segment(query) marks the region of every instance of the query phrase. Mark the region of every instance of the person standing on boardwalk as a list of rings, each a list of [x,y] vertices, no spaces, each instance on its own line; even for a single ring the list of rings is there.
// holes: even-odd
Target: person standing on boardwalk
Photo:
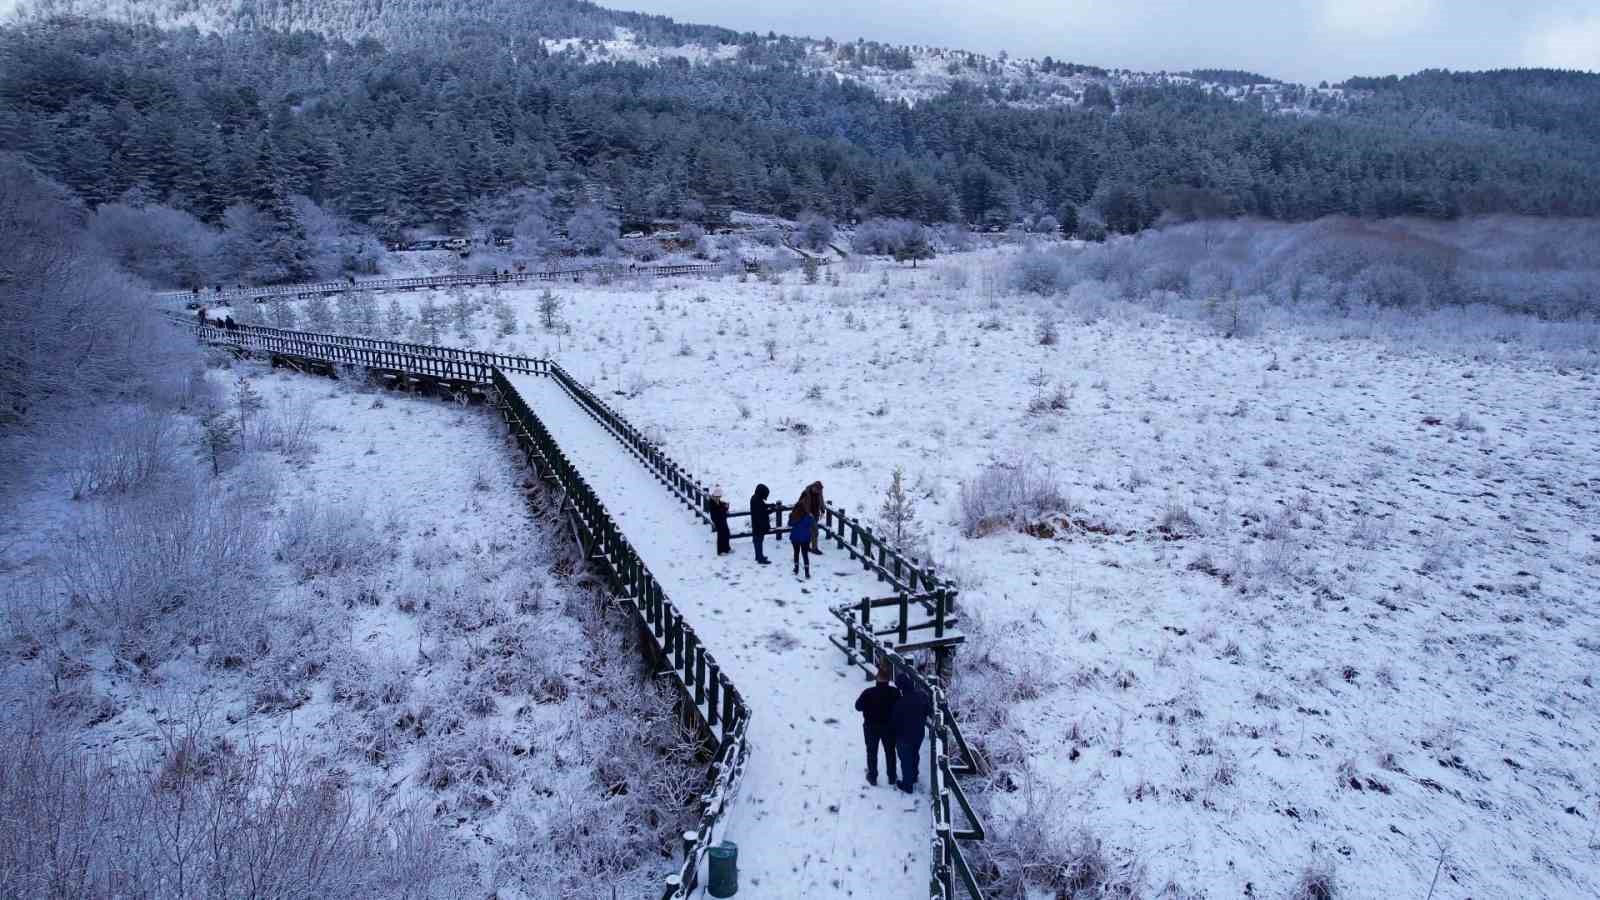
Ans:
[[[927,721],[931,708],[930,701],[907,673],[902,671],[894,678],[900,694],[892,712],[892,725],[901,778],[898,785],[903,792],[912,793],[919,776],[920,751],[925,734]]]
[[[755,551],[755,557],[758,564],[769,564],[770,560],[764,555],[764,540],[770,529],[770,514],[767,501],[771,491],[766,484],[762,483],[757,485],[750,501],[751,532]]]
[[[718,555],[731,553],[730,533],[728,524],[729,506],[723,497],[722,488],[716,485],[707,501],[707,507],[716,535],[716,551]]]
[[[822,481],[815,481],[806,487],[797,502],[797,506],[804,506],[812,517],[814,526],[819,526],[823,520],[824,504]],[[821,555],[819,544],[820,527],[814,527],[811,533],[809,545],[809,550],[811,554]]]
[[[798,504],[790,511],[788,522],[790,530],[790,538],[794,556],[794,574],[798,576],[803,560],[806,580],[810,578],[809,545],[814,527],[815,519],[802,505]]]
[[[876,674],[875,684],[862,692],[855,703],[855,709],[862,713],[867,759],[866,779],[869,785],[876,785],[878,776],[878,749],[881,744],[890,785],[898,785],[896,754],[896,745],[892,729],[893,710],[899,698],[899,691],[889,684],[890,670],[881,665]]]

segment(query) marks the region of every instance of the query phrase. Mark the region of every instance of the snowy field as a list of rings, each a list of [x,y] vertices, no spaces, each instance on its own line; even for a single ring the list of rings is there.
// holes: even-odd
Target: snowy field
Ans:
[[[1510,353],[1442,355],[1391,343],[1309,337],[1281,327],[1247,340],[1226,340],[1197,325],[1114,303],[1088,318],[1062,307],[1059,343],[1043,347],[1035,330],[1039,304],[996,289],[1003,260],[989,253],[949,257],[917,270],[891,265],[840,267],[838,285],[727,279],[557,287],[563,328],[541,328],[537,290],[458,297],[467,325],[443,323],[443,341],[556,357],[699,473],[742,498],[759,479],[784,500],[820,477],[831,503],[874,517],[895,465],[916,489],[920,541],[962,585],[965,609],[982,631],[960,663],[969,722],[994,765],[991,818],[1003,840],[1040,821],[1054,842],[1092,860],[1097,842],[1110,878],[1174,896],[1280,896],[1316,873],[1330,873],[1346,897],[1426,896],[1438,872],[1437,896],[1591,897],[1600,891],[1600,801],[1594,676],[1600,639],[1592,598],[1600,593],[1599,381]],[[1021,466],[1061,495],[1025,534],[1007,526],[962,536],[961,490],[992,465]],[[393,298],[403,312],[452,305],[443,292]]]
[[[528,473],[492,411],[368,389],[249,364],[210,373],[225,402],[236,406],[237,378],[244,375],[261,402],[242,453],[229,458],[216,485],[240,499],[247,521],[238,525],[265,559],[210,612],[217,620],[193,636],[144,632],[114,653],[93,607],[65,613],[53,598],[61,568],[82,566],[72,549],[91,534],[94,550],[139,545],[138,538],[95,531],[106,509],[141,531],[165,534],[162,523],[110,498],[67,501],[73,463],[41,477],[15,519],[27,533],[6,529],[5,587],[14,598],[37,597],[32,613],[8,617],[0,684],[13,710],[48,695],[53,712],[84,722],[77,746],[95,758],[170,766],[173,735],[200,733],[207,753],[229,758],[289,750],[306,770],[349,790],[387,820],[437,824],[434,849],[422,851],[437,896],[553,897],[649,894],[672,869],[682,830],[699,771],[675,727],[670,702],[641,684],[638,657],[617,638],[625,629],[601,616],[592,594],[564,574],[573,571],[566,534],[530,514]],[[384,896],[423,896],[428,884],[418,877],[399,890]],[[185,450],[181,467],[210,465]],[[191,603],[177,621],[203,618]]]

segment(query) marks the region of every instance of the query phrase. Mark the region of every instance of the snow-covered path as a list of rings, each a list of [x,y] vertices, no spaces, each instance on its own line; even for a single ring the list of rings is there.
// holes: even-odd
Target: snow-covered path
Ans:
[[[868,897],[877,900],[926,897],[931,857],[926,772],[916,795],[902,794],[881,778],[877,787],[867,786],[860,718],[852,704],[866,683],[826,638],[838,628],[827,608],[865,596],[883,596],[886,589],[841,551],[823,544],[824,555],[814,558],[811,581],[799,581],[791,573],[788,541],[768,542],[769,567],[756,565],[749,540],[735,541],[733,556],[717,558],[711,533],[600,424],[586,414],[552,378],[511,375],[515,387],[591,485],[671,599],[685,615],[752,706],[750,758],[742,786],[726,822],[726,837],[739,845],[740,897]],[[759,460],[748,460],[749,483],[723,486],[737,512],[761,476]],[[772,484],[773,500],[790,503],[802,486]]]

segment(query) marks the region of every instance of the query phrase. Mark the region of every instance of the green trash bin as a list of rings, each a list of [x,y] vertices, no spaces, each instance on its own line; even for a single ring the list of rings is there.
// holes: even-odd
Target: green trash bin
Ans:
[[[711,897],[721,898],[732,897],[738,890],[737,864],[737,847],[735,843],[726,840],[709,848],[708,881],[707,890]]]

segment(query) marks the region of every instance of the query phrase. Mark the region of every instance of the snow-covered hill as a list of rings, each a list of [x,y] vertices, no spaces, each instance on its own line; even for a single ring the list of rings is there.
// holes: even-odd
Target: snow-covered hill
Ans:
[[[1120,92],[1134,88],[1189,88],[1282,113],[1317,114],[1342,110],[1350,98],[1341,87],[1313,87],[1267,79],[1253,80],[1237,77],[1214,81],[1200,74],[1154,73],[1061,63],[1049,58],[1014,58],[1004,53],[994,57],[962,50],[924,46],[890,46],[870,42],[838,43],[830,39],[767,38],[763,45],[777,58],[790,60],[803,69],[862,84],[885,98],[910,103],[925,101],[960,87],[978,92],[994,102],[1022,108],[1111,104]],[[587,62],[631,62],[648,64],[680,59],[695,63],[742,58],[760,64],[764,54],[729,43],[710,47],[696,43],[664,45],[648,43],[626,28],[618,27],[612,40],[567,38],[544,41],[551,53],[565,53]]]

